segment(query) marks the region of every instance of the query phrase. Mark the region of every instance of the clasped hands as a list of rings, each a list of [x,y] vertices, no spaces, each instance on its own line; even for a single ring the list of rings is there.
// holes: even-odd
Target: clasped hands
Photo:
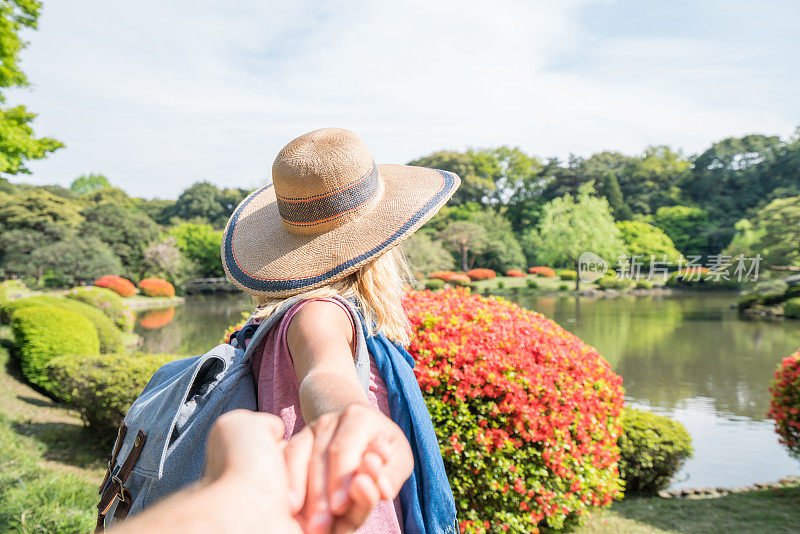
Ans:
[[[226,413],[216,422],[209,435],[203,485],[215,485],[236,493],[236,530],[252,532],[300,532],[318,534],[354,532],[365,520],[380,499],[394,499],[413,469],[413,457],[408,441],[400,428],[380,412],[364,405],[352,404],[340,412],[325,414],[286,441],[282,420],[272,415],[241,410]]]

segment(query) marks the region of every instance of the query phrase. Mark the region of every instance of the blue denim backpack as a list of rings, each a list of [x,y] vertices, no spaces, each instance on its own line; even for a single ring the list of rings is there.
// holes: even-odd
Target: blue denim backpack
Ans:
[[[119,430],[105,476],[99,490],[100,496],[96,532],[145,508],[200,479],[204,468],[206,439],[213,423],[223,413],[236,409],[257,410],[256,392],[249,359],[267,333],[299,299],[292,298],[283,303],[277,310],[259,325],[249,325],[252,335],[245,351],[237,341],[221,344],[203,355],[181,359],[167,363],[155,373],[127,413]],[[360,316],[350,301],[336,297],[348,310],[356,327],[356,369],[361,386],[368,391],[370,362]]]

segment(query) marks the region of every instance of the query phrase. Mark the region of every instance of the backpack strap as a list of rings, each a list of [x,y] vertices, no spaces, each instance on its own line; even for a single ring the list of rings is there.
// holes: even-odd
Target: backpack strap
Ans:
[[[121,520],[126,517],[132,504],[132,497],[130,491],[124,486],[143,448],[147,437],[146,433],[139,429],[132,448],[122,465],[113,471],[109,479],[105,482],[98,508],[98,514],[95,532],[103,532],[105,525],[105,516],[116,501],[120,500],[114,513],[115,518]]]

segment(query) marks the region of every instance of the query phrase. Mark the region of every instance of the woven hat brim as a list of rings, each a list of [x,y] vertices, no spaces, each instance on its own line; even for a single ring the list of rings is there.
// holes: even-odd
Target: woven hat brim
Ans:
[[[286,230],[279,215],[274,188],[270,184],[252,193],[236,208],[225,229],[222,245],[222,262],[228,279],[239,288],[251,294],[273,297],[287,297],[325,285],[348,275],[409,237],[443,206],[459,186],[460,178],[451,172],[412,166],[377,165],[385,187],[382,197],[372,209],[358,218],[329,231],[315,235],[300,235]]]

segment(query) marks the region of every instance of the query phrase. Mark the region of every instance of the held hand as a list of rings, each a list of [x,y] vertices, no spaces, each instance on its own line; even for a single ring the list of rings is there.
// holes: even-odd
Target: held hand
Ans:
[[[339,413],[325,414],[292,437],[285,450],[287,468],[289,472],[290,506],[293,513],[300,512],[298,518],[306,533],[312,534],[352,532],[363,523],[379,500],[389,500],[394,498],[413,469],[413,458],[410,447],[401,429],[379,411],[360,404],[352,404]]]

